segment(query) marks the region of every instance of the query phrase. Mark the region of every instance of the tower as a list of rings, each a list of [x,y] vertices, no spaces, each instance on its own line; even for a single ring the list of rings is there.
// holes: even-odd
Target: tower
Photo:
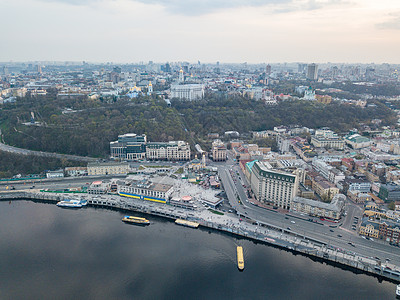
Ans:
[[[179,77],[178,81],[181,83],[185,82],[184,81],[184,76],[182,68],[181,68],[179,72]]]
[[[153,92],[153,87],[151,82],[150,80],[148,87],[148,95],[151,95]]]

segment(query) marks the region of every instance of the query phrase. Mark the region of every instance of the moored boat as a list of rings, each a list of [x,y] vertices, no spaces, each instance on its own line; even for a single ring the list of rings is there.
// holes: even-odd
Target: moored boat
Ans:
[[[64,201],[59,201],[57,204],[57,206],[65,208],[81,208],[83,205],[80,201],[76,200],[62,200]]]
[[[200,223],[185,220],[181,219],[176,219],[175,223],[179,225],[185,226],[193,228],[198,228],[199,224]]]
[[[144,218],[131,216],[124,216],[124,218],[122,218],[122,221],[127,223],[139,225],[149,225],[150,223],[150,221]]]
[[[399,299],[400,299],[400,284],[398,284],[396,290],[396,298]]]

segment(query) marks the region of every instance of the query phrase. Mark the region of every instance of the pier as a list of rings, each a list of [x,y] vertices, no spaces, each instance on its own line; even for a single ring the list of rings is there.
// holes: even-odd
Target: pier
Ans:
[[[364,273],[393,282],[400,283],[400,266],[386,263],[371,257],[362,256],[352,251],[338,248],[333,245],[281,228],[264,223],[251,220],[246,218],[241,221],[238,217],[226,215],[217,215],[205,209],[198,211],[189,210],[184,208],[179,208],[166,204],[160,204],[113,195],[69,194],[40,192],[38,189],[28,191],[9,191],[0,193],[0,200],[6,201],[21,200],[28,200],[52,203],[56,204],[59,201],[70,199],[86,199],[89,206],[128,211],[138,212],[174,220],[179,219],[197,223],[202,227],[227,233],[238,237],[252,240],[309,257],[314,260],[321,261],[350,270],[357,273]]]

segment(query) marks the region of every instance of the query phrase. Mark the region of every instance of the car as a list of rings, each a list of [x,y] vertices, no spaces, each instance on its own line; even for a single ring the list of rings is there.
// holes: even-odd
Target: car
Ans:
[[[378,260],[380,260],[380,258],[376,256],[374,258]]]
[[[291,228],[289,227],[287,227],[287,230],[291,230]]]
[[[388,258],[384,259],[387,261],[392,261]]]
[[[330,229],[330,232],[334,232],[334,230],[332,229]]]
[[[355,247],[355,245],[351,242],[349,242],[347,243],[353,247]]]
[[[339,237],[342,237],[342,235],[340,234],[336,235]]]
[[[285,219],[288,219],[288,217],[285,217]]]
[[[295,224],[295,221],[292,220],[291,223],[294,224]]]

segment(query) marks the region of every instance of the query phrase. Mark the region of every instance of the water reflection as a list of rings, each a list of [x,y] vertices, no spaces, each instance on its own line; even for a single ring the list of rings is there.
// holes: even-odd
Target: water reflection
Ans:
[[[148,217],[153,224],[146,227],[130,226],[120,221],[124,213],[99,209],[88,208],[77,210],[60,209],[54,205],[21,201],[15,201],[10,204],[6,202],[0,202],[0,241],[0,299],[7,299],[159,299],[375,299],[394,299],[395,285],[387,282],[380,283],[375,278],[346,271],[277,249],[215,232],[209,234],[207,230],[195,230],[179,226],[160,218]],[[245,264],[245,272],[238,272],[236,265],[236,244],[244,246]]]

